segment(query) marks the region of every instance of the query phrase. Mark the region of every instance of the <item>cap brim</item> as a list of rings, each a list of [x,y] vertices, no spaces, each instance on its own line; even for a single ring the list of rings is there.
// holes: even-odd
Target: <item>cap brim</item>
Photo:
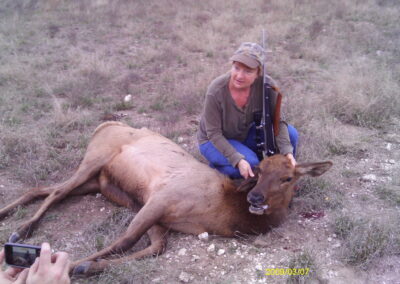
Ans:
[[[231,57],[231,61],[236,61],[244,64],[249,67],[253,69],[258,67],[260,64],[257,60],[251,57],[244,54],[236,54]]]

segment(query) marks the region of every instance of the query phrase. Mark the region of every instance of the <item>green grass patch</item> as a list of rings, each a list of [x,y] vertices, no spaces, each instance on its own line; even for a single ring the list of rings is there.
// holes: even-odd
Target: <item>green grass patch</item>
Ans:
[[[377,188],[376,188],[375,192],[377,196],[381,199],[394,206],[400,207],[400,186],[391,185],[387,185],[385,186],[381,186]]]
[[[306,177],[299,182],[299,189],[297,193],[298,197],[304,201],[302,210],[317,210],[334,209],[338,209],[343,207],[343,193],[334,185],[329,181],[322,178],[321,177],[315,178]]]
[[[303,268],[308,273],[304,275],[291,275],[286,278],[286,283],[291,284],[301,284],[310,283],[318,278],[317,273],[318,275],[318,269],[314,255],[309,251],[303,251],[294,255],[293,255],[288,264],[288,268],[292,271],[298,271]]]

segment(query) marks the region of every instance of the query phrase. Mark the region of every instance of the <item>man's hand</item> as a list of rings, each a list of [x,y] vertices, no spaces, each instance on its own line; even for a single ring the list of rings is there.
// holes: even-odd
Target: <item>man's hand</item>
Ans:
[[[244,159],[241,159],[237,165],[237,166],[242,177],[246,179],[250,176],[250,177],[254,177],[254,174],[249,163]]]
[[[0,283],[3,284],[21,284],[25,283],[28,273],[28,269],[24,269],[24,270],[17,268],[13,267],[9,267],[4,271],[2,271],[0,267]],[[3,249],[0,253],[0,264],[2,264],[4,260],[5,256],[4,254],[4,250]]]
[[[68,274],[69,270],[69,262],[68,254],[64,252],[59,252],[51,256],[51,249],[49,243],[43,243],[41,249],[40,257],[36,258],[34,264],[30,267],[27,281],[25,282],[28,284],[55,284],[53,283],[62,284],[70,284],[70,279]]]
[[[290,161],[293,166],[296,166],[296,161],[293,155],[294,154],[288,153],[286,156]]]

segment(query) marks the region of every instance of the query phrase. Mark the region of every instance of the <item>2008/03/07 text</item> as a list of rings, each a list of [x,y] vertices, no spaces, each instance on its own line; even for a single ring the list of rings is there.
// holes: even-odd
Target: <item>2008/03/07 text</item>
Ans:
[[[265,271],[265,275],[269,276],[270,275],[277,275],[281,276],[285,275],[302,276],[308,275],[310,269],[308,268],[266,268]]]

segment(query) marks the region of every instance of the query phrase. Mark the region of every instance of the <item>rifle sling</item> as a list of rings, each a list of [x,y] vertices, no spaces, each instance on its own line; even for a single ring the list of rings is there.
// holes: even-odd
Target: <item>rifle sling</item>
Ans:
[[[275,137],[279,135],[280,128],[279,126],[281,114],[281,108],[282,98],[283,96],[279,89],[275,86],[270,85],[272,86],[271,87],[277,94],[277,99],[275,108],[275,112],[273,118],[273,123],[274,133]]]

